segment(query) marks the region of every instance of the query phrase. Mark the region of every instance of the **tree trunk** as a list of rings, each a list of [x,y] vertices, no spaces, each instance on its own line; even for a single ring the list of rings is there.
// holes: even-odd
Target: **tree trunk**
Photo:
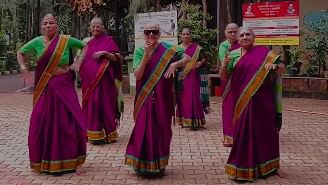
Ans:
[[[36,15],[36,22],[38,23],[36,27],[36,31],[37,33],[36,32],[37,35],[40,34],[40,20],[41,22],[40,17],[41,4],[40,0],[37,0]]]
[[[27,27],[26,25],[27,33],[25,39],[26,40],[31,40],[31,34],[32,36],[31,31],[32,31],[31,26],[31,21],[32,23],[31,16],[31,7],[30,0],[27,0]]]
[[[120,20],[119,12],[119,8],[117,0],[115,0],[115,37],[117,44],[118,42],[120,46],[119,35],[119,28],[120,26],[119,21],[120,23],[119,18]]]
[[[181,19],[186,19],[186,14],[185,10],[184,10],[187,5],[187,1],[186,0],[182,0],[181,5],[182,15]]]
[[[232,23],[232,19],[233,21],[232,16],[232,8],[230,0],[226,0],[227,14],[228,19],[228,23]]]
[[[233,9],[235,13],[235,17],[234,22],[239,25],[242,25],[242,19],[243,21],[242,14],[242,2],[239,0],[234,0],[233,3],[234,1],[234,5]]]
[[[19,28],[18,25],[18,20],[16,10],[17,12],[17,7],[16,2],[11,1],[7,0],[5,2],[7,6],[12,17],[13,29],[14,27],[14,29],[10,31],[9,36],[9,42],[11,45],[11,42],[17,38],[18,28]],[[15,42],[14,44],[16,44]]]
[[[161,7],[160,0],[156,0],[156,10],[157,12],[161,11]]]
[[[10,13],[12,17],[13,21],[14,28],[18,28],[18,24],[16,12],[17,8],[16,9],[16,4],[15,2],[11,2],[8,0],[5,1],[5,2]]]
[[[80,23],[80,18],[77,11],[74,11],[74,16],[73,21],[74,19],[74,24],[72,25],[74,25],[72,30],[76,31],[75,32],[74,31],[72,35],[76,38],[80,39],[81,38]]]
[[[203,28],[205,28],[206,30],[207,26],[207,21],[206,17],[208,12],[207,9],[207,1],[206,0],[202,0],[202,4],[203,10],[204,15],[205,15],[203,19]]]
[[[220,17],[219,19],[220,15],[220,4],[222,1],[221,0],[217,0],[217,30],[221,31],[220,30]],[[219,32],[217,32],[217,46],[219,43]]]

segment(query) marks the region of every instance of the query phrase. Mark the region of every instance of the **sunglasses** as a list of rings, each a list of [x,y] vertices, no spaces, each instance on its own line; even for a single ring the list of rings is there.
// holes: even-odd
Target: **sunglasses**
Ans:
[[[144,34],[148,36],[149,35],[152,33],[154,35],[159,35],[160,31],[159,33],[159,30],[144,30]]]

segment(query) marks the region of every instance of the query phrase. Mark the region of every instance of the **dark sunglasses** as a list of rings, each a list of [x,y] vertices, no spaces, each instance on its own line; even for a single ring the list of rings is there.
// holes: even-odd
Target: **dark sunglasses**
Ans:
[[[159,34],[159,30],[144,30],[144,34],[148,36],[149,35],[152,33],[154,35],[158,35]]]

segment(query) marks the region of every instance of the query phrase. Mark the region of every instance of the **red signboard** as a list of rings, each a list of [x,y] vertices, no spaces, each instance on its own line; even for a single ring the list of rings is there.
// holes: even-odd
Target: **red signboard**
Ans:
[[[284,2],[275,2],[255,3],[246,3],[242,5],[242,10],[244,19],[245,18],[255,18],[276,17],[281,17],[294,16],[298,17],[299,15],[299,1],[286,1]]]
[[[256,44],[263,45],[299,45],[299,1],[295,0],[293,1],[275,2],[253,3],[246,3],[242,5],[243,25],[252,27],[256,36]]]

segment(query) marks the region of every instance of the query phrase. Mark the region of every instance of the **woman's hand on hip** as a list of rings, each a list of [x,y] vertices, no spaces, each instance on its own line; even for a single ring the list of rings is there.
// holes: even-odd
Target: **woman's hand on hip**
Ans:
[[[98,59],[103,56],[107,56],[109,53],[106,51],[98,51],[93,54],[93,58],[97,60]]]

